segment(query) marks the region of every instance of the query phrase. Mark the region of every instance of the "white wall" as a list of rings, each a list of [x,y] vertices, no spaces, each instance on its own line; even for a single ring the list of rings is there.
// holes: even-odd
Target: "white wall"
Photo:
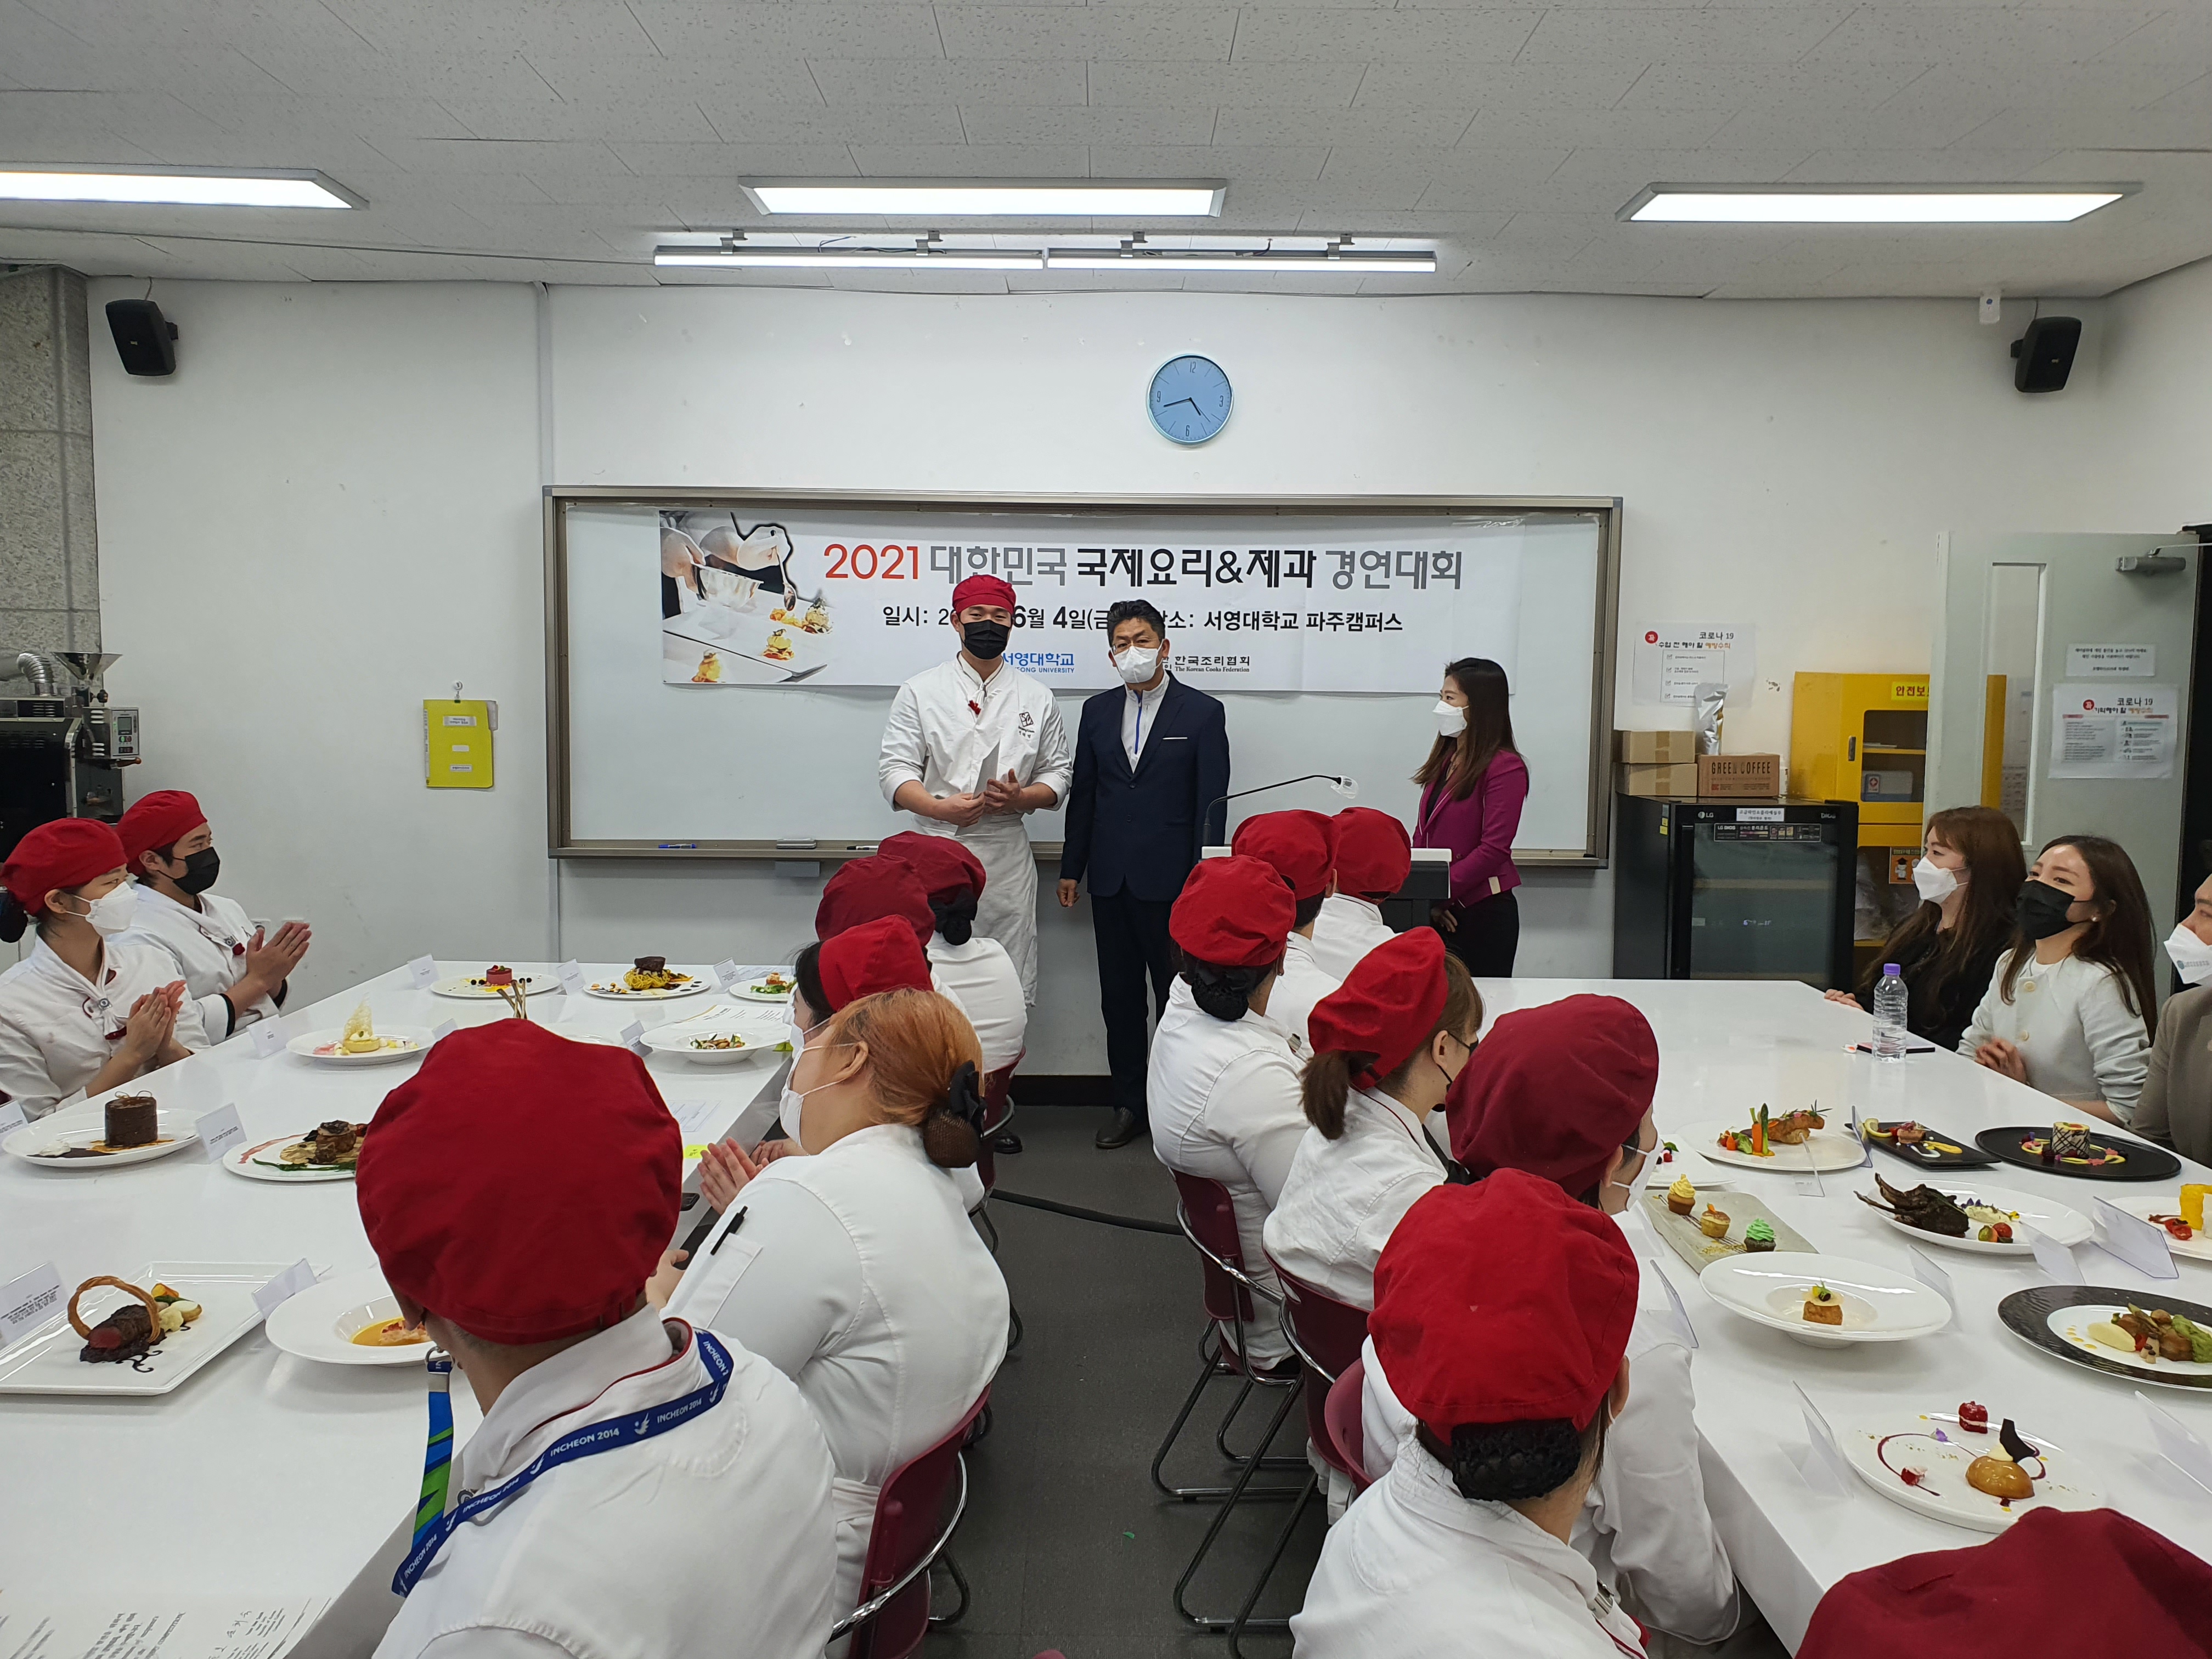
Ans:
[[[1969,302],[1714,302],[1551,296],[1354,300],[1151,294],[963,298],[769,289],[555,289],[550,301],[552,479],[563,483],[1056,492],[1601,494],[1626,499],[1621,621],[1708,617],[1758,627],[1761,690],[1729,724],[1731,749],[1785,748],[1790,676],[1799,669],[1924,670],[1929,655],[1935,533],[1941,529],[2161,530],[2212,512],[2201,492],[2212,278],[2192,270],[2075,311],[2088,325],[2069,390],[2032,399],[2011,391],[2007,349],[2027,307],[1984,329]],[[118,689],[147,705],[151,763],[133,789],[185,781],[257,822],[251,842],[226,829],[222,843],[248,901],[340,915],[349,969],[442,948],[520,953],[543,947],[542,643],[537,564],[535,349],[527,289],[181,285],[161,295],[186,331],[175,384],[129,383],[106,364],[95,399],[106,602]],[[751,866],[571,866],[559,884],[567,954],[777,954],[810,931],[812,889]],[[502,702],[501,787],[482,799],[420,792],[416,707],[456,677]],[[1602,975],[1609,960],[1607,878],[1541,874],[1524,892],[1523,972]],[[1087,927],[1053,914],[1033,1070],[1101,1070]],[[1183,349],[1214,355],[1237,382],[1237,416],[1213,445],[1183,452],[1152,433],[1140,404],[1151,368]],[[249,640],[228,661],[273,668],[217,683],[200,661],[210,629]],[[1621,724],[1680,724],[1675,711],[1632,706],[1623,656]]]

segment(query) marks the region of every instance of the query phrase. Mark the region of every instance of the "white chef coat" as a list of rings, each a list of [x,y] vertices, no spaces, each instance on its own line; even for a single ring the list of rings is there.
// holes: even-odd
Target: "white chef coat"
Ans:
[[[703,1413],[657,1436],[549,1470],[507,1502],[457,1528],[411,1591],[375,1650],[377,1659],[611,1659],[614,1655],[722,1656],[739,1627],[745,1653],[778,1659],[818,1659],[834,1620],[830,1462],[822,1433],[790,1381],[765,1360],[726,1341],[735,1366],[721,1401]],[[648,1410],[712,1382],[689,1327],[649,1308],[526,1370],[504,1390],[453,1461],[453,1492],[480,1490],[518,1474],[561,1436],[591,1423]]]
[[[1311,939],[1295,931],[1287,938],[1282,969],[1269,997],[1268,1017],[1294,1039],[1291,1051],[1302,1060],[1312,1053],[1308,1027],[1312,1009],[1318,1002],[1340,987],[1341,980],[1319,967]]]
[[[266,996],[237,1013],[234,1023],[230,1005],[222,993],[245,975],[246,949],[256,930],[241,905],[211,892],[200,894],[198,911],[180,903],[145,882],[137,884],[135,919],[125,939],[155,945],[172,958],[190,996],[198,1003],[202,1024],[212,1042],[220,1042],[257,1020],[278,1017],[277,1005]]]
[[[849,1133],[817,1155],[785,1155],[748,1183],[684,1274],[668,1310],[745,1345],[791,1377],[824,1428],[836,1469],[831,1498],[837,1521],[836,1607],[840,1617],[855,1607],[879,1486],[892,1473],[941,1440],[981,1395],[1005,1357],[1010,1298],[997,1264],[972,1227],[948,1173],[927,1161],[918,1129],[884,1123]]]
[[[1304,1133],[1278,1201],[1264,1225],[1267,1249],[1273,1262],[1297,1279],[1343,1303],[1372,1310],[1375,1264],[1399,1221],[1417,1200],[1446,1180],[1443,1163],[1414,1112],[1382,1091],[1353,1090],[1347,1096],[1342,1135],[1332,1141],[1310,1126]]]
[[[933,934],[927,948],[935,988],[960,1007],[975,1030],[982,1052],[981,1070],[993,1073],[1017,1060],[1024,1051],[1028,1013],[1021,981],[1004,946],[994,939],[974,934],[965,945],[955,945]]]
[[[105,941],[100,985],[88,981],[62,960],[41,939],[28,956],[0,973],[0,1097],[21,1103],[27,1118],[37,1118],[82,1097],[85,1086],[111,1059],[137,999],[179,979],[170,957],[156,947],[119,936]],[[195,1051],[210,1046],[197,1004],[188,995],[179,1010],[173,1033],[179,1043]]]
[[[1279,1197],[1305,1130],[1297,1065],[1290,1050],[1288,1033],[1268,1015],[1249,1011],[1237,1022],[1222,1022],[1197,1007],[1188,981],[1178,976],[1153,1036],[1148,1060],[1147,1094],[1152,1143],[1157,1157],[1173,1171],[1219,1181],[1232,1198],[1246,1273],[1272,1293],[1280,1294],[1263,1246],[1265,1222]],[[1256,1364],[1270,1364],[1291,1354],[1275,1307],[1263,1303],[1245,1334],[1247,1352]]]
[[[1073,749],[1048,688],[1004,659],[987,681],[958,655],[906,681],[895,696],[884,730],[879,758],[879,783],[888,803],[906,781],[921,782],[933,798],[981,791],[988,765],[999,778],[1012,771],[1022,785],[1043,784],[1063,803],[1073,775]],[[914,828],[921,833],[953,836],[973,851],[984,866],[988,884],[978,902],[975,931],[1003,944],[1020,977],[1026,1004],[1036,1002],[1036,861],[1021,814],[992,814],[963,829],[914,815]]]
[[[1121,723],[1121,744],[1133,771],[1140,759],[1143,749],[1151,738],[1172,675],[1163,674],[1158,685],[1148,691],[1140,692],[1134,687],[1126,687]]]
[[[2148,1073],[2151,1042],[2143,1018],[2127,1006],[2120,978],[2107,968],[2069,955],[2052,965],[2038,964],[2031,949],[2008,1004],[2000,994],[2011,951],[2000,956],[1981,1001],[1959,1044],[1959,1053],[1972,1055],[1993,1036],[2017,1044],[2032,1087],[2063,1101],[2104,1100],[2124,1126],[2130,1121]]]
[[[1638,1307],[1626,1352],[1631,1366],[1629,1399],[1607,1431],[1604,1460],[1573,1532],[1574,1548],[1590,1560],[1601,1583],[1611,1588],[1645,1622],[1697,1644],[1720,1642],[1734,1632],[1740,1615],[1739,1593],[1726,1550],[1715,1531],[1704,1491],[1689,1350],[1684,1346],[1651,1255],[1657,1244],[1640,1222],[1622,1224],[1641,1267]],[[1364,1347],[1363,1462],[1370,1479],[1377,1479],[1413,1438],[1414,1420],[1395,1396],[1370,1340]]]
[[[1489,1659],[1639,1659],[1644,1651],[1636,1623],[1602,1588],[1586,1559],[1505,1504],[1463,1498],[1443,1467],[1412,1440],[1382,1480],[1364,1492],[1328,1534],[1301,1611],[1291,1620],[1294,1659],[1462,1659],[1472,1654]]]
[[[1352,895],[1340,892],[1326,896],[1315,922],[1311,943],[1314,957],[1320,969],[1341,981],[1348,977],[1353,967],[1374,947],[1396,936],[1394,931],[1382,921],[1379,905]]]

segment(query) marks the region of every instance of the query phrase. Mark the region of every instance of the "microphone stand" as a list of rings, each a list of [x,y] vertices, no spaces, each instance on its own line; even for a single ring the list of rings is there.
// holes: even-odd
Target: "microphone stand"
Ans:
[[[1337,775],[1310,774],[1227,794],[1208,803],[1201,819],[1201,828],[1209,823],[1212,810],[1230,801],[1310,781],[1322,781],[1330,783],[1340,794],[1351,798],[1357,793],[1356,780]],[[1225,813],[1223,836],[1227,837]]]

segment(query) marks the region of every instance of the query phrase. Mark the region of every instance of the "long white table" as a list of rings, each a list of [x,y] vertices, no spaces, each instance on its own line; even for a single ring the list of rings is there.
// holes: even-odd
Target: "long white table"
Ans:
[[[276,1600],[325,1597],[336,1603],[297,1650],[305,1656],[365,1653],[398,1604],[386,1586],[419,1484],[426,1419],[421,1367],[341,1368],[281,1353],[258,1328],[167,1396],[143,1400],[0,1394],[0,1590],[19,1589],[44,1601],[118,1602],[153,1585],[165,1594]],[[40,1170],[0,1155],[0,1281],[53,1261],[66,1290],[97,1273],[133,1273],[150,1261],[310,1262],[338,1273],[374,1266],[349,1182],[290,1188],[236,1177],[188,1150],[106,1173]],[[416,1062],[340,1070],[281,1053],[258,1060],[245,1034],[130,1086],[197,1115],[235,1102],[248,1144],[336,1118],[366,1121],[385,1094],[414,1073]],[[770,1058],[713,1068],[655,1054],[647,1064],[672,1108],[695,1102],[696,1139],[757,1138],[770,1128],[782,1067]],[[482,1024],[507,1016],[504,1004],[436,998],[397,970],[284,1017],[286,1036],[338,1025],[365,994],[379,1025]],[[530,999],[532,1019],[566,1034],[616,1036],[634,1018],[649,1027],[701,1011],[710,998],[635,1004],[555,993]],[[455,1389],[457,1426],[464,1438],[476,1420],[472,1397]],[[96,1100],[43,1121],[100,1121]],[[604,981],[625,964],[586,964],[586,981]],[[483,964],[439,963],[441,978]],[[521,971],[555,975],[550,965],[515,963]]]
[[[1846,1498],[1814,1490],[1796,1466],[1808,1437],[1792,1383],[1801,1383],[1836,1428],[1889,1411],[1951,1410],[1969,1398],[2058,1440],[2094,1469],[2110,1506],[2212,1559],[2212,1497],[2158,1456],[2131,1386],[2044,1355],[2002,1327],[1996,1308],[2011,1291],[2049,1282],[2033,1261],[1923,1246],[1949,1276],[1957,1301],[1951,1327],[1929,1338],[1845,1348],[1815,1348],[1731,1313],[1704,1294],[1692,1268],[1649,1231],[1641,1235],[1680,1295],[1699,1342],[1692,1361],[1707,1495],[1737,1573],[1793,1651],[1822,1593],[1843,1576],[1902,1555],[1972,1546],[1985,1536],[1918,1516],[1856,1483]],[[1644,1011],[1658,1036],[1662,1066],[1654,1116],[1662,1137],[1715,1119],[1743,1121],[1763,1102],[1779,1112],[1817,1102],[1830,1116],[1928,1121],[1957,1138],[2002,1125],[2045,1123],[2063,1113],[2050,1098],[1955,1054],[1938,1053],[1886,1063],[1846,1048],[1869,1037],[1870,1019],[1796,982],[1480,981],[1488,1017],[1582,992],[1620,996]],[[1908,1187],[1925,1179],[1888,1154],[1870,1151],[1871,1166],[1823,1176],[1821,1197],[1800,1195],[1795,1175],[1716,1165],[1734,1188],[1755,1195],[1819,1250],[1906,1270],[1905,1238],[1851,1194],[1874,1189],[1873,1172]],[[2212,1172],[2185,1161],[2183,1172],[2166,1183],[2096,1183],[2001,1164],[1982,1172],[1992,1185],[2049,1196],[2087,1213],[2095,1198],[2171,1194],[2180,1182],[2212,1180]],[[2179,1280],[2152,1280],[2096,1248],[2079,1251],[2087,1282],[2212,1304],[2212,1265],[2178,1257]],[[2211,1442],[2212,1397],[2152,1386],[2142,1391]]]

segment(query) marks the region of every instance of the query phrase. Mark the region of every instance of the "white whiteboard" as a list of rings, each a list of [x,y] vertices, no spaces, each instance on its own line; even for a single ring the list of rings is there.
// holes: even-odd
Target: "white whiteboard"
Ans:
[[[619,501],[551,501],[547,589],[556,648],[549,665],[549,707],[553,710],[552,850],[557,856],[769,854],[776,846],[835,854],[909,826],[884,803],[877,784],[877,754],[890,694],[885,690],[763,686],[696,687],[663,684],[656,590],[638,574],[656,565],[660,502],[639,494]],[[1611,690],[1612,506],[1574,511],[1498,513],[1517,524],[1524,541],[1511,708],[1516,738],[1532,778],[1516,851],[1579,861],[1601,855]],[[1224,692],[1236,790],[1319,770],[1358,779],[1360,801],[1413,822],[1419,793],[1409,779],[1433,741],[1432,696]],[[1297,805],[1332,811],[1345,803],[1325,785],[1311,782],[1231,804],[1230,819]],[[1033,815],[1032,840],[1058,842],[1061,814]],[[1075,732],[1083,694],[1060,695],[1062,720]],[[1470,508],[1456,501],[1437,510],[1463,523]]]

